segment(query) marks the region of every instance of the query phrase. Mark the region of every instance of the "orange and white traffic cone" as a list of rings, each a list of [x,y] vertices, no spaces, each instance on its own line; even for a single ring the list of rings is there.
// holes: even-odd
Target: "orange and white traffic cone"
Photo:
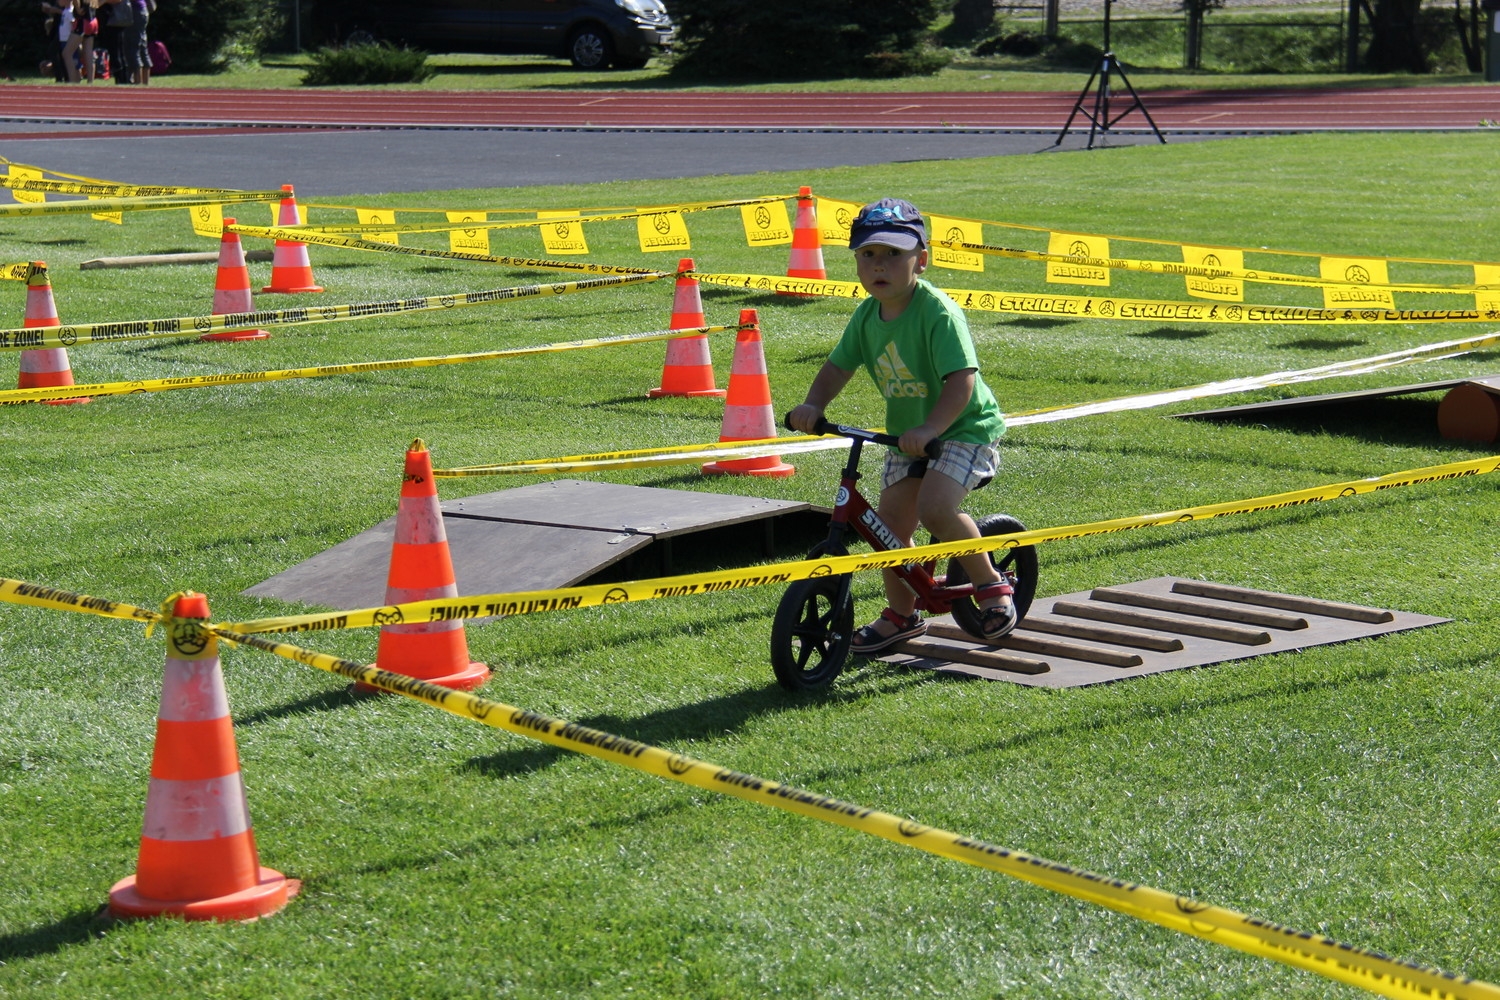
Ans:
[[[648,397],[683,396],[698,397],[707,396],[724,397],[727,390],[716,389],[707,334],[668,340],[661,386],[648,392]],[[695,263],[691,258],[680,259],[674,294],[674,300],[669,329],[690,329],[706,325],[697,278],[690,276]]]
[[[239,235],[224,228],[222,235],[211,314],[216,316],[254,311],[248,268]],[[198,339],[205,341],[236,341],[266,339],[271,333],[262,329],[239,329],[205,334]],[[235,225],[235,218],[224,218],[225,227]]]
[[[321,292],[325,290],[316,284],[312,272],[306,244],[298,241],[277,239],[274,246],[271,283],[262,289],[262,293],[288,293]],[[292,185],[282,185],[284,196],[280,202],[278,225],[284,227],[301,225],[302,221],[295,197]]]
[[[755,309],[744,309],[740,315],[740,328],[737,338],[719,443],[775,438],[777,433],[757,313]],[[785,477],[795,473],[795,467],[783,462],[778,454],[720,461],[701,466],[703,474],[744,474],[760,476]]]
[[[260,866],[241,776],[216,637],[203,628],[209,617],[208,600],[200,594],[178,594],[167,625],[168,650],[136,873],[116,883],[109,892],[109,914],[118,917],[178,916],[185,919],[247,920],[279,911],[300,889],[300,882]]]
[[[18,389],[68,386],[75,384],[66,347],[23,350],[19,360]],[[58,316],[45,262],[35,261],[29,263],[27,273],[27,293],[23,328],[61,326],[61,320]],[[87,397],[42,400],[49,405],[88,403],[92,400]]]
[[[431,455],[420,438],[407,451],[385,599],[387,605],[391,605],[459,596],[432,470]],[[487,681],[492,674],[484,663],[470,662],[463,619],[440,621],[382,625],[375,667],[413,677],[441,686],[461,690],[475,689]],[[356,690],[366,693],[380,690],[369,685],[355,684]]]
[[[787,277],[826,280],[826,272],[823,259],[821,233],[817,219],[815,203],[810,187],[804,186],[799,189]],[[784,295],[803,295],[808,293],[794,292],[777,292]]]

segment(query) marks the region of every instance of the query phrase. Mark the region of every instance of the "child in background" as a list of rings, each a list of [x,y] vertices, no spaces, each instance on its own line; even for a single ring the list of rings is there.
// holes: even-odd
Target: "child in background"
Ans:
[[[787,415],[790,426],[809,434],[860,365],[865,367],[886,399],[886,432],[900,437],[900,448],[886,453],[878,515],[910,546],[919,522],[941,542],[981,537],[976,524],[959,507],[969,492],[990,482],[999,467],[997,444],[1006,427],[994,396],[979,375],[979,365],[963,312],[951,299],[920,277],[929,264],[925,220],[910,201],[887,198],[863,207],[851,225],[849,247],[854,251],[859,280],[870,297],[858,306],[839,341],[810,387],[805,401]],[[891,569],[883,570],[888,605],[877,620],[857,630],[851,649],[866,656],[926,632],[926,624],[915,611],[915,594]],[[998,573],[986,553],[958,559],[974,585],[985,638],[996,641],[1014,629],[1017,622],[1012,585]],[[941,457],[931,461],[923,457],[929,441],[940,441]]]

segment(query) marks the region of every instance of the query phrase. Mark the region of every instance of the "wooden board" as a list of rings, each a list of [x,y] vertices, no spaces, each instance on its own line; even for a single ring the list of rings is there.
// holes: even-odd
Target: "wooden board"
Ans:
[[[969,637],[947,616],[930,619],[927,637],[894,647],[883,661],[985,679],[1056,688],[1084,686],[1374,636],[1446,622],[1450,619],[1170,577],[1160,577],[1141,582],[1036,600],[1018,630],[997,644],[986,644]],[[1026,658],[1025,666],[1006,665],[1006,657]]]
[[[776,521],[795,517],[826,525],[827,511],[806,503],[730,495],[567,480],[560,480],[439,503],[460,594],[480,594],[560,588],[578,584],[651,549],[650,576],[672,572],[674,540],[689,556],[698,539],[717,539],[726,531],[748,536],[764,555],[774,549]],[[343,610],[382,606],[395,526],[395,516],[244,591],[247,595],[269,597]]]

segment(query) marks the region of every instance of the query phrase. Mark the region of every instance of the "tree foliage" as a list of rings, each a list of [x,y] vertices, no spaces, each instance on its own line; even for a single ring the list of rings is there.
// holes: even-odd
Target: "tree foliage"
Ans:
[[[679,0],[671,8],[679,31],[678,52],[671,71],[674,76],[703,79],[745,79],[782,80],[874,76],[897,76],[934,72],[948,61],[926,44],[927,30],[939,12],[939,0],[886,0],[880,3],[851,0]]]
[[[260,54],[266,44],[284,30],[285,14],[280,4],[257,2],[253,0],[157,0],[158,7],[150,22],[151,36],[163,40],[173,57],[173,70],[181,72],[213,72],[221,69],[234,58],[250,58]]]
[[[1401,72],[1424,73],[1429,70],[1427,53],[1430,47],[1429,33],[1421,9],[1421,0],[1375,0],[1372,15],[1373,36],[1365,55],[1366,69],[1375,72]]]

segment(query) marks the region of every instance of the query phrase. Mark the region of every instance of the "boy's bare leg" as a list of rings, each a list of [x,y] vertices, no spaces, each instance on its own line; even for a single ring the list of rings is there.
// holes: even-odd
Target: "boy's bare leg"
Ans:
[[[946,542],[982,537],[977,524],[959,508],[969,491],[958,482],[943,474],[930,471],[922,479],[905,481],[920,484],[917,500],[918,521],[938,540]],[[957,558],[975,587],[998,582],[1001,578],[986,552]],[[1011,599],[1007,596],[979,601],[981,607],[1003,606]]]
[[[918,497],[921,480],[905,479],[881,492],[877,512],[902,542],[910,546],[918,523]],[[892,611],[909,618],[915,611],[916,594],[893,570],[888,568],[881,570],[888,604]],[[897,629],[883,619],[877,619],[873,626],[883,635],[893,635]]]

